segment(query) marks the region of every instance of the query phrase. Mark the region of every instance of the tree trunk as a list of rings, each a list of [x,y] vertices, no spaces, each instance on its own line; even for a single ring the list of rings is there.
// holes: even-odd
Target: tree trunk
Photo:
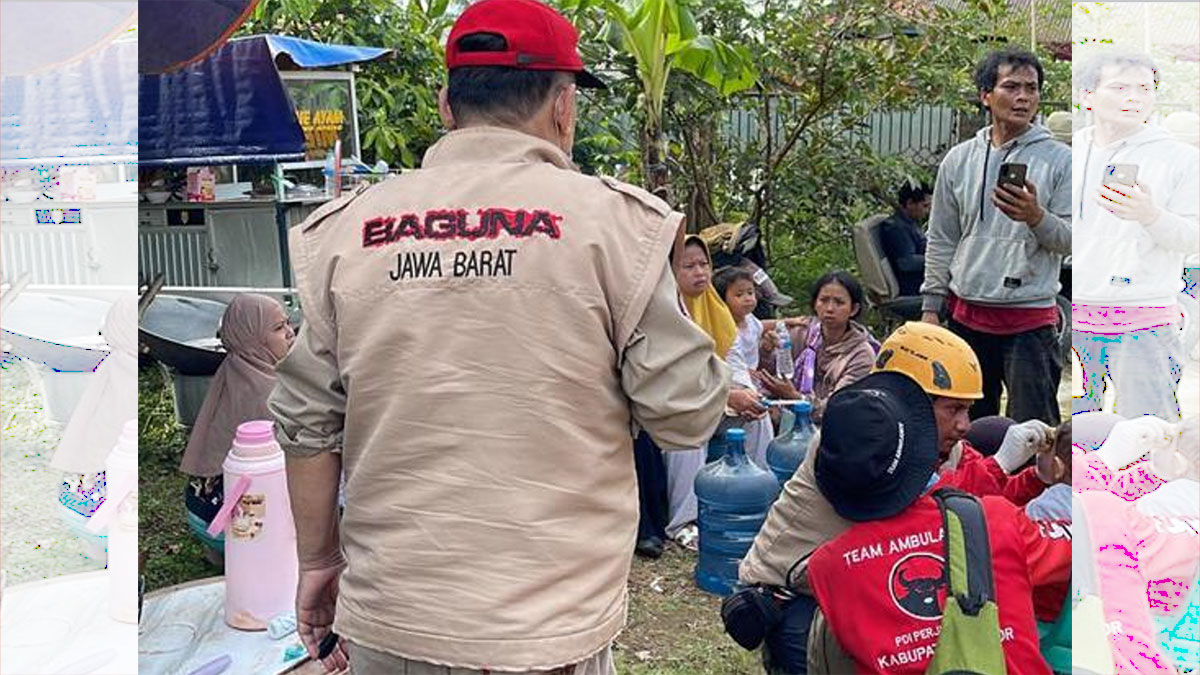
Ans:
[[[671,203],[669,183],[669,176],[666,161],[667,152],[666,141],[660,125],[650,123],[644,131],[643,142],[643,163],[646,187],[651,193]]]
[[[667,150],[665,137],[659,124],[648,123],[643,132],[642,144],[643,152],[643,163],[646,188],[653,194],[671,205],[673,204],[669,184],[669,176],[666,163]],[[687,217],[678,231],[672,253],[672,267],[678,273],[679,256],[677,254],[682,248],[686,232],[692,231],[689,225],[690,217]]]

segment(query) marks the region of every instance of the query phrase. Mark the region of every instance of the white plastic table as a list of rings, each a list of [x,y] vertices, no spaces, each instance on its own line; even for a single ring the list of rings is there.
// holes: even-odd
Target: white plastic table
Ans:
[[[279,640],[272,640],[265,631],[248,632],[231,628],[224,623],[224,602],[225,584],[222,576],[164,588],[149,594],[144,599],[138,645],[138,675],[185,675],[226,654],[233,658],[232,665],[221,675],[324,675],[324,667],[304,657],[286,661],[282,658],[288,646],[300,644],[295,633]]]
[[[4,675],[137,675],[138,630],[136,625],[112,620],[108,613],[108,571],[100,570],[22,584],[5,588],[0,606],[0,672]]]

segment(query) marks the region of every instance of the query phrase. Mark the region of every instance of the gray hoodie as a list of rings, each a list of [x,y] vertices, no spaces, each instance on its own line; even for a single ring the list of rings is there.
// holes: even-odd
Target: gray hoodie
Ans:
[[[1019,308],[1053,307],[1060,286],[1059,277],[1062,257],[1071,252],[1071,149],[1054,139],[1046,128],[1036,125],[997,149],[991,143],[991,125],[979,131],[974,138],[952,148],[941,163],[935,186],[929,225],[925,277],[922,289],[924,311],[940,311],[948,292],[973,303]],[[1028,180],[1035,186],[1044,217],[1035,229],[1007,217],[991,200],[1002,163],[1026,163]]]
[[[1093,145],[1094,127],[1085,128],[1074,135],[1074,202],[1072,228],[1074,239],[1073,270],[1073,299],[1080,303],[1104,306],[1162,307],[1175,305],[1175,296],[1181,289],[1181,275],[1186,255],[1200,250],[1200,151],[1175,139],[1168,131],[1156,126],[1148,126],[1144,130],[1103,147]],[[1138,166],[1137,182],[1148,189],[1161,214],[1158,220],[1148,226],[1119,218],[1100,206],[1095,199],[1109,164],[1133,164]]]

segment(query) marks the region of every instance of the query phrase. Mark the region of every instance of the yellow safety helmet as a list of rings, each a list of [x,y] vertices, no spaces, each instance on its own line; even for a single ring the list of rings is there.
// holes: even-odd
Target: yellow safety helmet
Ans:
[[[946,328],[923,322],[908,322],[896,329],[882,344],[872,372],[890,371],[902,373],[914,379],[929,395],[965,399],[979,399],[983,398],[981,368],[976,355],[966,341]]]

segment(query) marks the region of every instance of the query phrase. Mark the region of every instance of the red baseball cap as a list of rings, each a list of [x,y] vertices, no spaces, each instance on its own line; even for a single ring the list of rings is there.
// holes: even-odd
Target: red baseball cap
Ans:
[[[446,49],[446,61],[448,69],[475,66],[504,66],[522,69],[572,72],[576,74],[576,85],[582,88],[607,88],[604,83],[585,69],[577,50],[578,34],[572,24],[552,8],[534,0],[480,0],[466,9],[456,21],[449,34]],[[502,36],[508,45],[504,51],[460,51],[458,41],[466,35],[488,33]]]

